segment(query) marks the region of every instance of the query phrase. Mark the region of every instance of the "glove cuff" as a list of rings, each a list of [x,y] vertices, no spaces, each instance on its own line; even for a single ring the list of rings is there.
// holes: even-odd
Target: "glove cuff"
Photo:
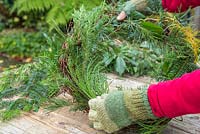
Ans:
[[[140,120],[155,119],[157,118],[153,115],[148,99],[147,94],[147,88],[145,87],[141,87],[143,88],[139,88],[131,90],[126,90],[113,92],[109,94],[108,95],[105,99],[104,103],[105,107],[106,114],[108,114],[108,116],[114,123],[119,128],[132,124],[132,122]]]
[[[125,106],[127,109],[129,113],[129,114],[133,120],[133,121],[142,120],[150,119],[154,119],[158,118],[154,116],[151,109],[148,99],[147,92],[147,87],[140,87],[140,88],[132,90],[128,90],[124,91],[124,98]]]

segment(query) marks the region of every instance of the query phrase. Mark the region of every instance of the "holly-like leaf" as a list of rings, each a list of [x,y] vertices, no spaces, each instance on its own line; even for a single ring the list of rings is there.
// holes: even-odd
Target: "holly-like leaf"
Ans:
[[[119,56],[118,58],[117,56],[115,67],[115,71],[119,73],[119,75],[122,75],[124,72],[126,68],[126,64],[123,58],[124,57]]]
[[[104,57],[103,61],[106,66],[110,65],[112,61],[113,61],[115,57],[111,55],[107,52],[103,55]]]

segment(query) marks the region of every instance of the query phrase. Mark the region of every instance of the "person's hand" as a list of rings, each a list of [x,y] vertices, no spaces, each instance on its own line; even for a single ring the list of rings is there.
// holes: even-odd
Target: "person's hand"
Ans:
[[[147,0],[131,0],[126,2],[124,7],[120,14],[117,16],[117,20],[120,21],[124,20],[128,14],[129,15],[131,12],[132,11],[134,10],[141,11],[147,6]]]
[[[90,110],[89,113],[89,120],[93,122],[93,127],[98,130],[102,130],[108,132],[106,133],[111,133],[119,130],[125,127],[130,125],[133,121],[149,119],[153,119],[154,117],[151,111],[151,109],[148,102],[147,95],[147,90],[142,88],[140,89],[128,90],[122,91],[118,91],[112,92],[108,94],[105,94],[89,101]]]

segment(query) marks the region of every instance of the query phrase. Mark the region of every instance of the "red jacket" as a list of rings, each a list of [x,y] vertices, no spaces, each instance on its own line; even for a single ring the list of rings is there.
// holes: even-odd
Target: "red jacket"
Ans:
[[[181,12],[187,10],[189,8],[193,8],[199,6],[200,6],[200,0],[162,0],[162,4],[163,8],[170,12]]]
[[[187,114],[200,113],[200,69],[190,73],[186,74],[179,78],[173,80],[157,83],[159,84],[153,84],[149,86],[148,91],[148,97],[151,108],[155,116],[160,117],[166,117],[171,118]]]

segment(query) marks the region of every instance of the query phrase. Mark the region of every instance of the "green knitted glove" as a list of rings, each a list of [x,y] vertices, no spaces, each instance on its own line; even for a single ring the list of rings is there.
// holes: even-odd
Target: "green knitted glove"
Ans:
[[[125,127],[130,125],[133,121],[150,119],[154,119],[156,118],[152,113],[147,97],[147,90],[146,90],[142,88],[138,89],[121,91],[116,91],[109,94],[106,94],[90,100],[89,103],[90,108],[89,115],[89,120],[93,122],[93,127],[98,130],[103,130],[107,132],[107,133],[111,133],[119,130]]]
[[[148,4],[147,0],[129,0],[131,1],[127,1],[125,4],[125,7],[123,8],[123,12],[124,10],[127,15],[131,13],[131,11],[135,10],[142,11],[147,7],[147,2]]]
[[[132,12],[130,11],[138,10],[136,11],[141,11],[145,9],[147,6],[148,1],[146,0],[131,0],[126,2],[122,11],[118,16],[117,19],[118,20],[120,21],[126,19],[124,18]]]

